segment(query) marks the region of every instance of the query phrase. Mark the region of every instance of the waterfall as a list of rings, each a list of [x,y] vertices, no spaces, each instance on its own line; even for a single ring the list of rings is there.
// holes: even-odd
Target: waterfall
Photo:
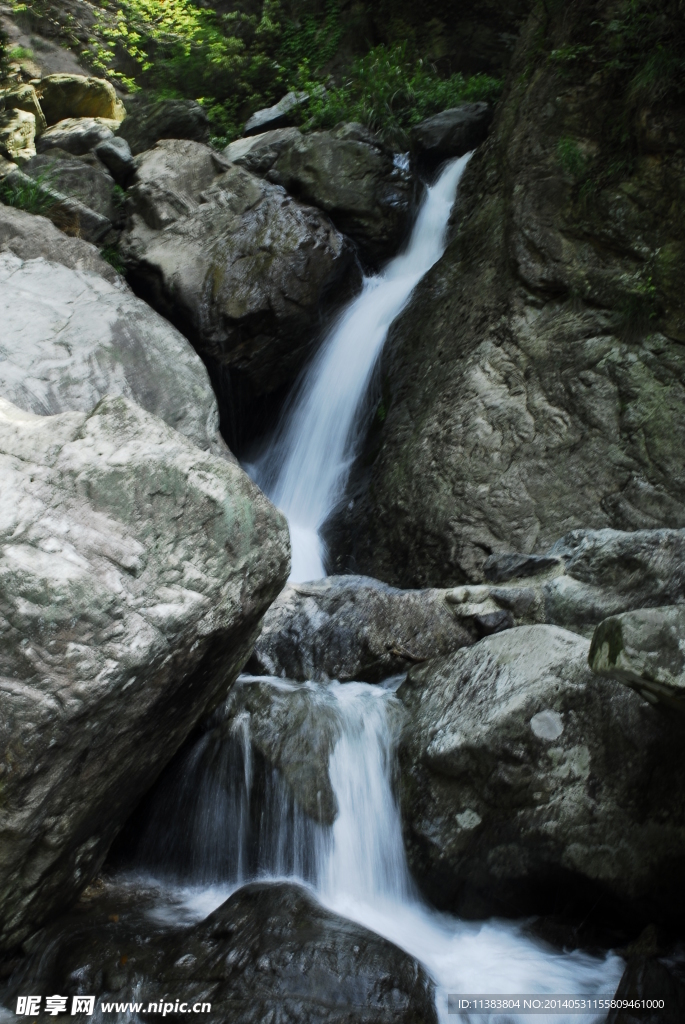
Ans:
[[[365,278],[360,295],[352,301],[328,335],[299,384],[265,453],[250,470],[260,487],[284,513],[289,521],[292,547],[292,581],[299,582],[324,577],[324,553],[318,532],[342,493],[358,444],[368,425],[368,411],[364,407],[373,373],[391,324],[406,305],[415,286],[444,253],[447,224],[461,177],[471,154],[450,162],[432,187],[428,188],[406,249],[390,262],[380,274]]]
[[[422,962],[435,981],[437,1009],[442,1024],[448,1024],[447,993],[565,993],[590,997],[614,994],[624,963],[612,953],[603,960],[581,952],[559,953],[526,935],[518,924],[500,921],[467,923],[425,905],[410,876],[403,847],[399,809],[393,791],[394,751],[403,710],[391,687],[361,683],[291,684],[273,678],[274,689],[308,690],[329,725],[332,718],[337,738],[330,753],[328,773],[339,811],[333,825],[327,828],[311,822],[303,828],[304,816],[277,770],[266,772],[266,782],[252,789],[254,769],[234,771],[231,777],[232,799],[225,805],[206,797],[216,789],[216,764],[246,764],[251,717],[242,713],[224,734],[222,751],[210,757],[204,737],[189,753],[178,779],[191,780],[200,814],[193,820],[186,819],[181,827],[194,852],[179,863],[168,823],[179,819],[180,790],[170,791],[148,826],[159,858],[144,865],[158,875],[165,872],[190,884],[179,895],[184,914],[206,915],[242,883],[252,878],[275,879],[289,878],[307,884],[324,906],[388,939]],[[235,851],[255,849],[249,871],[236,863],[225,876],[210,878],[214,840],[218,838]],[[575,1024],[576,1015],[535,1018],[560,1024]],[[263,685],[266,677],[243,676],[236,686]],[[528,1018],[507,1014],[506,1021],[524,1023]],[[207,818],[207,808],[214,807],[215,819]],[[490,1018],[481,1016],[473,1019],[485,1024]]]

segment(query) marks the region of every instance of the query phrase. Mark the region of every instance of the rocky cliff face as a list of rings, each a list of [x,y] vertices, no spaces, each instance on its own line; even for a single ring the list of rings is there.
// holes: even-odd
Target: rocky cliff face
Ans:
[[[685,438],[685,308],[680,284],[685,262],[685,206],[683,194],[685,107],[674,69],[682,64],[682,8],[675,1],[635,7],[585,0],[570,7],[539,6],[526,25],[490,139],[474,156],[464,177],[453,218],[453,239],[442,260],[419,286],[412,304],[391,330],[383,361],[381,396],[375,423],[338,513],[327,529],[336,568],[348,567],[402,586],[433,586],[481,580],[485,560],[495,551],[541,552],[557,537],[576,527],[634,529],[685,524],[685,481],[681,455]]]

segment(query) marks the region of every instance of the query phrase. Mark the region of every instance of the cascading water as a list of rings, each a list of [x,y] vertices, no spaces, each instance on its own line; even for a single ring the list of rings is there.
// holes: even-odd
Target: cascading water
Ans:
[[[415,286],[444,252],[446,229],[457,188],[470,154],[449,163],[433,186],[428,189],[406,249],[379,274],[365,279],[361,293],[347,308],[322,345],[285,412],[283,420],[263,457],[251,469],[257,483],[285,514],[289,522],[292,547],[291,581],[313,580],[324,576],[324,555],[318,531],[341,495],[359,440],[367,425],[364,406],[372,376],[391,323],[406,305]]]
[[[526,936],[519,926],[501,922],[465,923],[424,905],[409,874],[402,840],[400,814],[392,790],[394,743],[403,707],[388,685],[294,683],[243,676],[237,686],[267,685],[307,697],[315,707],[313,730],[333,737],[327,773],[338,810],[333,824],[327,827],[306,816],[280,771],[254,759],[250,738],[250,713],[242,711],[226,722],[203,737],[181,763],[149,823],[140,848],[140,866],[191,883],[182,898],[184,913],[203,917],[243,883],[254,878],[293,878],[311,887],[322,904],[389,939],[422,962],[436,981],[439,1017],[447,1024],[447,993],[553,992],[591,996],[615,992],[623,962],[612,954],[601,960],[581,953],[559,954]],[[406,304],[415,285],[443,253],[447,221],[468,156],[449,164],[426,196],[406,250],[379,275],[365,280],[363,289],[334,327],[304,378],[267,452],[253,469],[258,483],[289,517],[293,551],[293,581],[321,578],[325,570],[318,530],[339,497],[366,421],[364,407],[372,375],[390,324]],[[473,1019],[516,1021],[514,1014]],[[168,822],[184,821],[178,832]]]
[[[216,764],[249,758],[249,715],[240,716],[225,736],[221,757],[208,756],[207,742],[201,739],[189,755],[180,777],[191,781],[200,812],[183,830],[196,855],[183,860],[193,868],[179,872],[191,885],[184,895],[184,909],[204,916],[249,878],[291,878],[311,886],[323,905],[389,939],[422,962],[436,982],[438,1015],[447,1024],[447,994],[539,992],[606,996],[614,993],[624,964],[613,954],[603,960],[578,952],[559,954],[526,936],[518,925],[503,922],[467,923],[431,909],[421,899],[410,876],[404,852],[399,811],[392,789],[395,744],[403,707],[390,688],[362,683],[289,684],[273,679],[273,688],[310,691],[319,708],[320,724],[333,724],[337,739],[330,754],[328,773],[339,811],[329,829],[308,821],[277,771],[270,772],[260,795],[261,806],[253,807],[252,776],[245,769],[230,775],[231,800],[224,804],[210,797],[217,787]],[[158,849],[147,850],[151,870],[180,868],[172,836],[158,825],[173,820],[168,801],[149,828]],[[237,859],[224,877],[209,877],[215,856],[207,839],[218,836],[238,851],[253,847],[252,867],[247,873]],[[509,1015],[473,1018],[481,1022],[526,1020]],[[265,677],[242,677],[237,686],[264,685]],[[183,798],[177,787],[167,797],[180,813]],[[578,1018],[556,1015],[554,1024],[570,1024]]]

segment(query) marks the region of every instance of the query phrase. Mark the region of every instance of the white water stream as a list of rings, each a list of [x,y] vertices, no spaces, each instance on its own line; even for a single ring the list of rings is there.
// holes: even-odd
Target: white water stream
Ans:
[[[290,526],[292,550],[291,581],[301,582],[324,577],[324,553],[318,532],[342,493],[357,446],[368,424],[368,410],[364,409],[372,376],[391,324],[406,305],[416,285],[444,252],[447,224],[461,177],[471,154],[450,162],[432,187],[428,189],[406,249],[390,262],[380,274],[365,278],[360,295],[352,301],[328,335],[302,379],[264,456],[250,469],[260,487],[285,514]]]

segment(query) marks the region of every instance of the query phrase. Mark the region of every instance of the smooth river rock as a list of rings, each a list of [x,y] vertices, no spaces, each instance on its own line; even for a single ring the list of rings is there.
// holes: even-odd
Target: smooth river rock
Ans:
[[[125,287],[123,280],[114,268],[102,258],[99,250],[92,244],[80,238],[66,236],[45,217],[31,214],[13,207],[0,204],[0,252],[11,252],[23,261],[42,258],[50,262],[60,264],[73,270],[92,272],[121,288]]]
[[[237,387],[246,386],[253,396],[269,395],[292,382],[309,354],[320,327],[320,315],[330,297],[339,302],[358,275],[349,243],[322,212],[296,202],[282,190],[225,161],[219,154],[198,142],[165,140],[137,158],[136,173],[128,194],[128,225],[120,244],[135,286],[161,312],[180,327],[202,354],[230,372]]]
[[[109,281],[99,274],[101,265],[111,270],[84,241],[53,238],[42,219],[0,207],[0,242],[9,235],[6,245],[19,250],[24,260],[11,251],[0,254],[0,395],[27,411],[42,415],[71,411],[89,412],[105,395],[124,395],[172,426],[199,447],[221,453],[226,449],[218,433],[218,409],[205,367],[186,339],[174,328],[137,297],[112,270]],[[57,263],[61,246],[63,260],[72,252],[68,265]],[[15,221],[20,243],[11,235]],[[38,257],[44,250],[49,259]],[[50,225],[53,235],[61,234]]]
[[[421,163],[428,168],[434,168],[443,161],[461,156],[473,149],[485,140],[492,118],[492,107],[486,101],[476,103],[464,103],[436,114],[419,123],[410,132],[412,146]]]
[[[249,664],[250,671],[297,680],[355,680],[375,682],[432,658],[447,654],[471,643],[489,629],[478,631],[478,623],[456,615],[449,590],[401,591],[366,577],[342,576],[304,584],[289,584],[278,597],[265,617],[262,630]]]
[[[40,926],[70,905],[98,871],[113,839],[143,795],[201,717],[222,701],[250,652],[264,611],[283,585],[289,570],[289,538],[283,518],[236,465],[202,451],[160,420],[122,397],[103,399],[93,411],[38,417],[0,399],[0,777],[3,786],[0,825],[0,950],[11,951]]]
[[[11,999],[29,983],[39,990],[71,995],[83,992],[98,992],[99,1001],[136,1001],[157,1006],[145,1019],[187,1020],[187,1011],[175,1010],[177,1003],[211,1003],[211,1014],[203,1015],[220,1024],[423,1024],[437,1024],[433,983],[418,962],[387,940],[323,908],[304,887],[291,883],[252,883],[239,890],[201,922],[182,928],[182,913],[159,893],[117,881],[97,884],[63,921],[58,921],[35,942],[32,960],[10,980]],[[178,925],[171,924],[176,909]],[[151,914],[156,905],[161,913]]]
[[[582,918],[601,898],[605,912],[632,922],[681,919],[685,903],[685,781],[680,767],[685,730],[678,715],[665,716],[621,683],[596,677],[587,666],[589,641],[557,627],[542,625],[506,630],[441,660],[413,670],[398,692],[409,713],[400,750],[401,804],[409,862],[419,883],[439,907],[472,916],[565,912]]]
[[[41,79],[36,88],[41,107],[49,126],[68,118],[106,118],[120,123],[126,115],[124,105],[117,97],[114,87],[105,79],[62,73],[48,75]]]

